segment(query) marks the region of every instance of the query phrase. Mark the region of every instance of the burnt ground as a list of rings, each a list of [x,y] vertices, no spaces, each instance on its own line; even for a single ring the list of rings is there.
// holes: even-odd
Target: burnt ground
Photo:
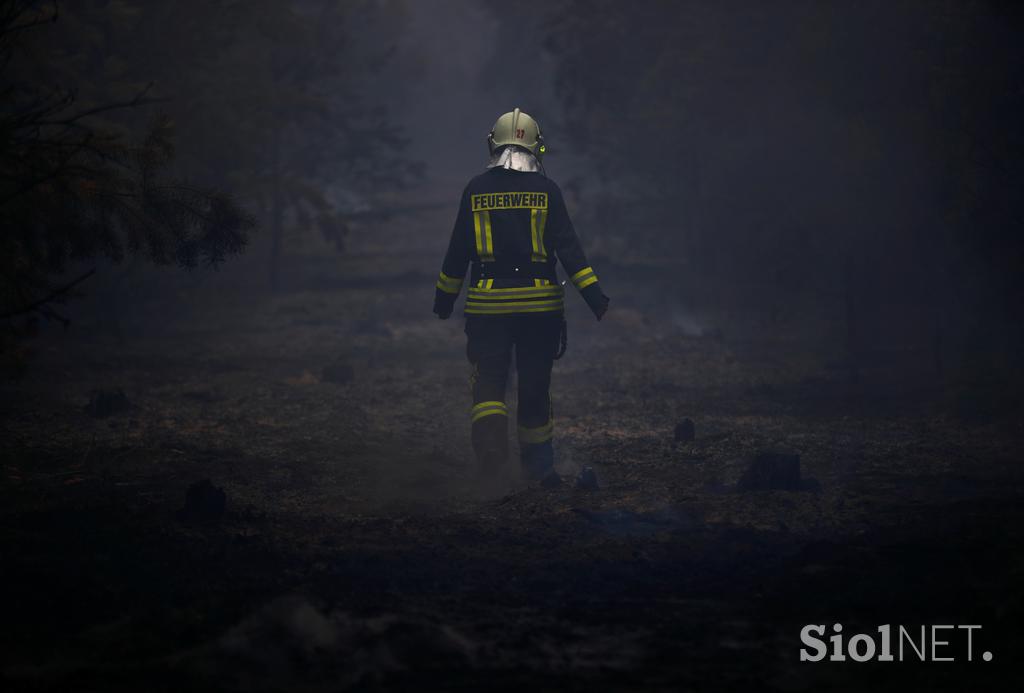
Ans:
[[[614,299],[612,315],[597,325],[571,295],[569,351],[554,375],[559,469],[567,481],[554,489],[521,483],[510,469],[478,477],[469,455],[467,374],[461,320],[440,323],[428,312],[443,230],[394,252],[382,233],[339,256],[315,254],[292,259],[287,291],[261,290],[262,262],[252,258],[216,275],[161,275],[160,286],[114,283],[78,304],[71,330],[44,330],[35,340],[28,374],[2,385],[2,680],[4,690],[623,690],[1019,690],[1024,572],[1024,475],[1020,408],[1001,384],[935,385],[928,359],[897,344],[871,356],[855,383],[831,344],[840,329],[823,313],[796,312],[769,326],[744,310],[702,316],[701,297],[680,298],[675,272],[594,259]],[[972,663],[956,639],[953,663],[800,664],[798,635],[803,624],[839,622],[850,635],[886,624],[980,624]],[[808,485],[802,490],[738,491],[735,485],[753,454],[770,448],[798,452]],[[218,523],[180,515],[188,486],[202,478],[226,491],[226,513]],[[129,407],[103,418],[86,411],[92,390],[122,389]],[[601,488],[580,491],[570,482],[583,464],[595,467]],[[672,429],[687,416],[695,422],[695,441],[675,443]]]

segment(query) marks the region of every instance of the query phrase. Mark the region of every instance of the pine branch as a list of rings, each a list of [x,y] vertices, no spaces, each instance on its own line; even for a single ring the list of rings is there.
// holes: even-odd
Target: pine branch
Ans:
[[[78,126],[82,119],[101,113],[155,103],[166,102],[167,98],[146,98],[146,94],[152,89],[155,83],[151,82],[131,99],[126,101],[106,104],[82,111],[68,117],[52,120],[38,120],[33,123],[37,125],[58,125],[66,127]]]
[[[35,301],[28,305],[18,309],[0,314],[0,319],[8,319],[15,316],[39,310],[43,308],[47,304],[65,294],[95,273],[96,269],[91,269],[71,282],[50,292],[47,296]]]

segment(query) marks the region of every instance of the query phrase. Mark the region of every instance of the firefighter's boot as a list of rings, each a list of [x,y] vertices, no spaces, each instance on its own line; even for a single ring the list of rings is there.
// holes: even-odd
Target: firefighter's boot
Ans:
[[[552,472],[554,468],[554,454],[552,440],[537,444],[520,444],[520,456],[523,474],[525,478],[532,481],[542,479]]]

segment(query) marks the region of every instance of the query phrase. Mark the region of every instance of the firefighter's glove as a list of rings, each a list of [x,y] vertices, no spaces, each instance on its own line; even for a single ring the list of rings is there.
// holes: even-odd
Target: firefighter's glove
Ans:
[[[594,314],[596,318],[600,321],[607,311],[610,300],[603,292],[597,283],[588,286],[581,290],[581,294],[584,299]]]
[[[453,311],[455,300],[455,296],[438,291],[434,303],[433,312],[442,320],[448,319],[451,315]]]

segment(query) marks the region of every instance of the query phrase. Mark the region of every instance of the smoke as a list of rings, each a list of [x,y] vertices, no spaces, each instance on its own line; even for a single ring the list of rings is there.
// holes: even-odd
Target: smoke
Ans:
[[[393,78],[409,82],[408,86],[394,92],[402,97],[390,105],[411,138],[409,157],[426,162],[426,183],[460,187],[468,177],[482,170],[486,160],[486,135],[499,115],[518,106],[537,118],[556,151],[561,137],[561,111],[555,88],[552,60],[542,46],[543,32],[532,24],[540,21],[542,12],[524,12],[513,22],[484,3],[465,0],[438,0],[428,3],[410,2],[405,30],[398,43]]]
[[[473,666],[477,658],[477,644],[450,626],[429,619],[389,615],[360,619],[344,612],[324,610],[300,595],[289,595],[268,603],[231,628],[216,643],[199,653],[193,664],[221,682],[245,690],[320,690],[330,681],[329,690],[344,690],[403,671]]]
[[[701,337],[705,335],[705,327],[691,314],[679,309],[673,309],[669,315],[669,323],[677,330],[687,337]]]

